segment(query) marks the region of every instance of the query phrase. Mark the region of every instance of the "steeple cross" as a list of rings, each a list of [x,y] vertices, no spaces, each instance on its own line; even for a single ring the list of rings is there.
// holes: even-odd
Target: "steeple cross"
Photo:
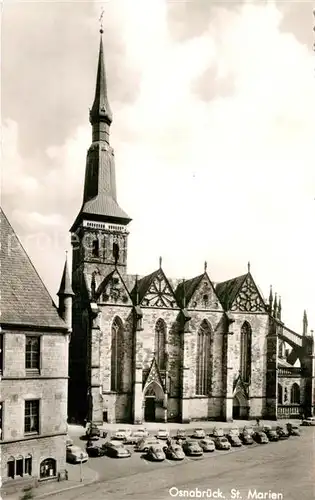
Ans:
[[[100,25],[100,32],[102,35],[103,31],[103,22],[104,10],[102,7],[101,14],[99,19]]]

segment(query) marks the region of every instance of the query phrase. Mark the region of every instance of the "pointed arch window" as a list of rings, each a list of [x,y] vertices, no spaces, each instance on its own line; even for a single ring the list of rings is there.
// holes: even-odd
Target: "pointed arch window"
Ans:
[[[278,404],[281,405],[283,404],[283,390],[282,385],[278,383]]]
[[[294,382],[291,388],[290,398],[290,402],[293,404],[300,404],[300,388],[298,384]]]
[[[252,332],[251,327],[249,323],[245,321],[241,329],[240,350],[240,374],[242,378],[242,381],[246,383],[250,383],[251,373],[251,356],[252,336]]]
[[[196,368],[196,395],[208,395],[210,391],[211,384],[212,368],[212,331],[211,327],[205,319],[201,324],[198,331],[197,336]]]
[[[155,326],[155,354],[157,365],[160,370],[166,370],[166,325],[164,319],[158,319]]]
[[[111,333],[111,390],[117,392],[122,391],[122,381],[123,359],[123,339],[124,333],[122,321],[119,317],[115,317],[115,318],[112,324]]]

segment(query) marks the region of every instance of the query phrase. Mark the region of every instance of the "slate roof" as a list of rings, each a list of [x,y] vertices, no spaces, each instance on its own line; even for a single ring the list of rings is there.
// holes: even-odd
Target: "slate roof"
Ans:
[[[246,278],[247,274],[244,275],[240,276],[217,284],[215,290],[218,297],[224,308],[228,310],[236,297]]]
[[[57,294],[59,296],[73,296],[74,294],[72,289],[70,277],[67,263],[66,259],[63,272],[60,286],[59,290]]]
[[[188,305],[195,291],[198,287],[203,278],[204,278],[205,274],[196,277],[188,280],[182,281],[177,287],[175,293],[177,299],[179,304],[182,306],[183,304],[183,300],[185,294],[186,300],[186,305]]]
[[[1,315],[0,320],[1,324],[7,324],[23,326],[46,327],[51,327],[67,329],[65,322],[59,316],[56,306],[18,238],[8,220],[0,208],[1,258],[0,289],[1,293],[0,305]]]
[[[125,223],[130,222],[130,217],[123,211],[115,200],[109,195],[103,192],[101,192],[95,197],[88,201],[84,202],[78,215],[71,229],[71,232],[75,230],[77,226],[83,218],[92,219],[102,219],[107,218],[112,221],[121,220]]]
[[[138,300],[139,304],[140,304],[155,277],[157,276],[160,270],[158,269],[152,273],[138,280],[138,281],[135,285],[131,293],[131,296],[135,304],[137,292],[138,290]]]

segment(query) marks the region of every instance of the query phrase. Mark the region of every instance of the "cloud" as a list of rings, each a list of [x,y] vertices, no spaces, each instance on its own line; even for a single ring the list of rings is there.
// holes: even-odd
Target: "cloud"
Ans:
[[[313,310],[314,284],[314,237],[311,229],[314,224],[313,118],[314,114],[313,69],[313,54],[294,32],[282,29],[290,11],[275,4],[217,4],[209,10],[205,3],[193,12],[194,4],[171,4],[161,1],[109,2],[104,19],[104,41],[110,100],[114,115],[110,138],[115,151],[119,203],[133,219],[130,227],[129,272],[145,274],[158,267],[158,256],[163,255],[163,266],[169,276],[190,277],[202,272],[204,260],[208,260],[208,271],[214,281],[221,281],[246,272],[248,259],[260,287],[267,296],[271,282],[282,297],[284,317],[292,328],[300,328],[303,308]],[[53,294],[59,284],[58,269],[62,270],[68,230],[81,206],[86,152],[91,142],[91,132],[88,122],[87,103],[92,103],[97,55],[97,38],[92,31],[92,13],[81,11],[86,39],[77,52],[72,50],[79,35],[73,30],[73,41],[59,45],[54,33],[49,33],[49,48],[53,42],[61,58],[53,59],[54,67],[43,75],[42,85],[54,86],[60,82],[60,72],[65,70],[67,62],[72,61],[73,78],[64,78],[60,96],[62,100],[72,93],[63,110],[61,104],[57,114],[47,114],[51,126],[40,131],[43,141],[30,141],[27,155],[21,152],[20,143],[25,132],[22,120],[8,121],[3,184],[3,197],[11,213],[15,215],[18,229],[27,236],[37,230],[50,236],[51,245],[44,256],[33,243],[29,243],[30,253]],[[26,107],[28,118],[42,108],[44,103],[33,98]],[[60,21],[60,30],[67,30],[67,23]],[[54,260],[54,274],[46,263]],[[309,323],[315,325],[315,317],[310,314]],[[31,19],[27,31],[36,27]],[[28,70],[39,64],[36,58]],[[17,95],[17,109],[23,103]],[[99,4],[94,4],[94,12],[99,11]],[[64,120],[67,126],[57,129]]]

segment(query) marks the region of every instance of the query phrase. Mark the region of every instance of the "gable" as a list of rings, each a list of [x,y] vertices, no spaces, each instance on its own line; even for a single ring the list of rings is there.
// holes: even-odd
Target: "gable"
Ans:
[[[250,273],[248,273],[233,301],[230,308],[231,311],[252,312],[266,312],[266,306]]]
[[[154,357],[151,364],[149,371],[143,385],[143,390],[145,390],[150,384],[154,382],[155,383],[161,387],[164,392],[165,389],[164,384],[161,377],[158,366],[157,365],[156,358]]]
[[[129,293],[125,284],[122,278],[117,269],[116,269],[108,275],[103,281],[98,288],[96,292],[96,300],[100,303],[104,303],[110,305],[132,305],[132,302]]]
[[[44,284],[17,236],[2,210],[0,208],[1,228],[1,268],[0,279],[1,301],[1,324],[8,324],[26,326],[46,327],[66,329],[66,325],[59,315],[57,308]]]
[[[141,300],[140,305],[146,307],[157,307],[172,308],[177,307],[176,299],[173,291],[161,268],[157,272],[152,274],[150,281],[147,282],[147,287],[145,292]]]
[[[206,272],[199,280],[190,298],[187,298],[188,300],[186,307],[190,309],[192,308],[201,309],[206,309],[208,310],[215,309],[219,311],[224,311],[216,294],[213,286]]]

